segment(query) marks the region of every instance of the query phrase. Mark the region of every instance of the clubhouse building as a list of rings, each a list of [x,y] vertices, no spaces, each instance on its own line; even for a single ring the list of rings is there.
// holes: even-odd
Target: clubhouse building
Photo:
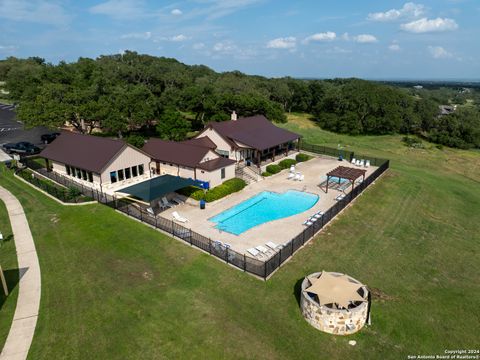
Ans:
[[[277,127],[262,115],[237,119],[237,115],[233,113],[230,121],[220,122],[210,122],[195,138],[179,142],[167,141],[155,138],[149,139],[141,150],[121,140],[80,134],[65,131],[42,151],[40,156],[46,159],[47,169],[84,185],[104,191],[117,191],[122,188],[154,178],[164,176],[169,178],[188,179],[206,188],[216,186],[227,180],[239,175],[238,169],[248,164],[258,168],[267,163],[275,161],[297,151],[300,135]]]

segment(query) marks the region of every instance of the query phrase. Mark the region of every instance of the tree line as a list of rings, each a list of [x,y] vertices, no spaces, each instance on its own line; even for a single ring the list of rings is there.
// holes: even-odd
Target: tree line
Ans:
[[[351,134],[390,134],[394,133],[417,134],[446,145],[460,147],[480,147],[478,105],[447,116],[438,117],[438,98],[428,95],[428,91],[419,94],[411,90],[358,79],[308,80],[288,78],[270,78],[246,75],[238,71],[218,73],[205,66],[199,65],[188,66],[173,59],[139,54],[127,51],[123,54],[101,56],[95,59],[81,58],[71,63],[50,64],[39,58],[18,59],[13,57],[0,61],[0,80],[4,80],[11,99],[18,104],[17,115],[28,126],[42,125],[56,128],[68,123],[83,132],[93,132],[97,129],[122,136],[129,133],[151,131],[166,139],[181,140],[191,131],[199,130],[209,121],[221,121],[229,119],[231,111],[235,111],[242,116],[261,114],[276,122],[286,122],[285,112],[311,112],[322,129]]]

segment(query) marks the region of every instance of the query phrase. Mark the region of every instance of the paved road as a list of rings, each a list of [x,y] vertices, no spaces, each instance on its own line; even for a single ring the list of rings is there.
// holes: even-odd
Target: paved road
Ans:
[[[38,316],[41,294],[41,277],[40,268],[35,246],[26,216],[20,202],[7,190],[0,186],[0,198],[5,204],[9,216],[15,244],[20,276],[18,297],[14,316],[9,333],[0,356],[0,360],[26,360],[34,334]]]

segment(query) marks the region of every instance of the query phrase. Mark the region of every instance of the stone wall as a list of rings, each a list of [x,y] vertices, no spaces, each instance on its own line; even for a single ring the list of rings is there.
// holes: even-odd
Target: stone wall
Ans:
[[[311,285],[307,277],[302,281],[301,300],[300,299],[302,313],[305,318],[311,325],[320,330],[329,333],[337,335],[349,335],[355,333],[361,329],[367,320],[368,312],[368,302],[364,302],[355,308],[348,310],[343,310],[333,309],[320,305],[309,296],[305,290]],[[310,276],[317,276],[321,273],[315,273]]]

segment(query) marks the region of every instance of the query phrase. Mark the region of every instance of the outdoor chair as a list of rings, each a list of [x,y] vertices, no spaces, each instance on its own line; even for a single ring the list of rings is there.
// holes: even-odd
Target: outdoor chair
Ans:
[[[357,159],[353,158],[352,157],[351,164],[356,165],[356,160]]]
[[[174,211],[172,214],[172,215],[174,219],[175,220],[179,222],[186,223],[184,222],[189,222],[187,221],[189,220],[179,215],[178,212]]]
[[[303,221],[303,225],[308,226],[314,225],[312,224],[314,223],[309,220],[311,219],[306,220],[304,223]]]
[[[361,167],[365,167],[365,160],[362,159],[360,165]]]
[[[293,165],[291,165],[290,169],[290,173],[295,173],[295,166]]]
[[[318,212],[312,216],[318,219],[323,216],[324,213],[321,211],[319,212]]]
[[[259,251],[254,248],[250,248],[250,249],[245,250],[253,256],[256,257],[261,253]]]
[[[154,211],[152,207],[148,207],[146,210],[148,214],[149,214],[155,217],[156,216]]]
[[[175,205],[171,203],[170,203],[166,197],[162,197],[161,201],[164,207],[172,207]]]
[[[293,179],[293,180],[298,181],[299,180],[301,176],[300,172],[297,172],[294,178]]]
[[[262,254],[266,256],[268,255],[269,251],[268,249],[261,245],[257,246],[254,248],[259,251]]]
[[[370,160],[366,160],[365,165],[366,168],[370,167]]]
[[[270,248],[270,249],[275,251],[278,250],[279,250],[280,246],[270,241],[271,242],[267,242],[265,245]]]
[[[356,162],[356,166],[361,166],[361,160],[357,160]]]
[[[185,202],[178,196],[176,195],[170,200],[177,205],[183,204]]]
[[[294,179],[295,175],[295,173],[291,172],[290,172],[287,178],[289,180]]]
[[[304,179],[304,175],[303,174],[301,175],[300,176],[298,180],[299,181],[303,181]]]
[[[338,195],[335,199],[335,200],[340,201],[344,199],[346,195],[345,194],[342,194]]]

